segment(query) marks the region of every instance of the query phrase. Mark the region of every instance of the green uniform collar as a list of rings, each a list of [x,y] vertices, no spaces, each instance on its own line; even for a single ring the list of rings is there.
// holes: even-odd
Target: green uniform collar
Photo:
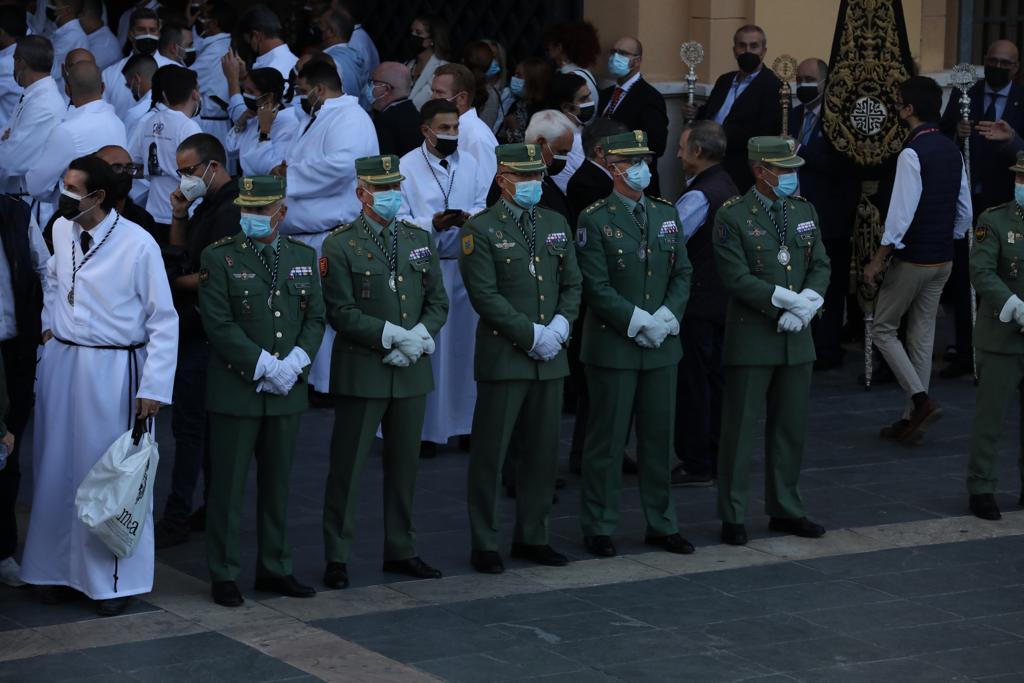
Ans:
[[[633,200],[620,193],[614,190],[613,193],[619,201],[623,202],[622,203],[629,212],[634,212],[637,204],[638,204],[638,200]]]
[[[280,234],[276,234],[272,242],[269,243],[275,253],[279,250],[280,240]],[[254,240],[253,239],[252,243],[254,247],[258,250],[262,251],[262,249],[267,243],[262,242]]]
[[[525,209],[513,201],[508,201],[502,196],[501,201],[505,208],[511,215],[513,219],[517,224],[521,224],[521,220],[524,213]]]
[[[772,208],[779,208],[783,200],[781,199],[772,200],[763,194],[755,187],[753,190],[756,196],[761,199],[762,202]]]
[[[381,236],[383,231],[386,226],[382,226],[382,225],[371,218],[363,211],[362,217],[371,228],[377,236]],[[393,219],[388,225],[388,226],[393,225],[395,221]]]

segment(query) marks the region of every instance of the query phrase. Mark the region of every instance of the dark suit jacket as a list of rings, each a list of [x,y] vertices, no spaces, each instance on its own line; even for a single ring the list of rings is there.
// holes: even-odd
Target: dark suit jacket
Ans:
[[[727,139],[727,151],[723,164],[742,194],[755,183],[747,162],[747,141],[754,136],[777,135],[781,133],[782,116],[779,95],[781,82],[770,69],[763,67],[735,101],[723,123]],[[699,110],[697,119],[712,119],[724,103],[738,71],[733,71],[719,76],[706,102]]]
[[[797,153],[807,162],[798,171],[800,182],[800,194],[809,200],[817,210],[820,223],[819,229],[822,238],[826,243],[850,238],[860,194],[860,182],[856,167],[850,160],[835,149],[823,132],[819,115],[815,123],[808,144],[799,146]],[[799,141],[806,108],[802,104],[790,111],[789,131]]]
[[[420,132],[421,119],[418,111],[411,100],[406,99],[394,103],[385,110],[373,112],[373,121],[377,132],[380,154],[393,154],[400,157],[423,143],[423,137]]]
[[[1006,145],[986,140],[975,131],[970,138],[970,174],[974,215],[978,215],[988,208],[1011,200],[1013,196],[1013,176],[1007,169],[1014,161],[1012,150]],[[1019,135],[1024,133],[1024,86],[1012,84],[1002,117]],[[955,140],[957,123],[960,118],[960,91],[954,87],[940,122],[941,130]],[[970,120],[975,121],[990,120],[984,116],[985,98],[984,93],[985,81],[981,80],[968,90],[971,101]]]
[[[647,134],[649,147],[654,153],[656,161],[665,152],[668,135],[668,117],[664,97],[641,76],[630,88],[609,118],[619,121],[630,130],[644,130]],[[656,162],[651,165],[652,175],[651,183],[644,192],[650,196],[660,196],[659,181]],[[603,114],[614,92],[615,86],[602,90],[599,97],[598,112]]]
[[[580,167],[571,177],[567,185],[566,196],[570,214],[570,225],[575,229],[578,225],[579,214],[590,204],[611,194],[613,190],[613,181],[603,170],[589,160],[584,160]]]

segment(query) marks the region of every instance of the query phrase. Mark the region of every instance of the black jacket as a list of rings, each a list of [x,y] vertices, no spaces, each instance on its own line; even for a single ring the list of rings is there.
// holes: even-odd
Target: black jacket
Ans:
[[[585,160],[571,177],[567,185],[566,196],[571,218],[570,225],[575,229],[577,225],[578,216],[590,204],[611,194],[613,190],[613,182],[606,172],[589,160]]]
[[[641,76],[630,88],[619,103],[614,112],[607,114],[609,118],[621,122],[630,130],[642,130],[647,133],[649,147],[654,153],[656,161],[665,152],[668,135],[668,118],[664,96]],[[656,162],[651,167],[652,175],[651,182],[645,193],[650,196],[660,196],[660,184]],[[602,91],[599,97],[598,112],[603,116],[615,89],[615,85]]]
[[[380,154],[392,154],[400,157],[423,143],[423,137],[420,132],[421,121],[420,114],[411,100],[405,99],[393,103],[383,111],[374,111],[372,116],[377,134]]]
[[[1009,145],[988,141],[976,132],[972,132],[970,139],[970,174],[974,215],[978,216],[984,210],[1013,199],[1014,176],[1006,169],[1015,162],[1013,151]],[[1024,87],[1012,84],[1002,117],[1019,135],[1024,134]],[[959,143],[956,133],[957,123],[960,118],[960,91],[954,87],[940,122],[942,131]],[[971,101],[970,120],[975,121],[992,120],[985,115],[986,99],[984,95],[985,80],[981,80],[967,91]]]
[[[693,267],[690,298],[684,313],[684,325],[686,318],[708,320],[723,326],[729,296],[719,276],[714,258],[713,233],[717,211],[725,201],[738,194],[736,186],[721,164],[706,169],[694,178],[687,191],[701,191],[709,203],[705,220],[689,239],[686,244],[687,255]]]
[[[29,230],[33,229],[30,224],[30,210],[28,204],[12,195],[0,195],[0,239],[10,272],[13,292],[17,338],[28,345],[38,345],[41,333],[42,287],[33,265],[29,234]]]
[[[747,143],[750,137],[771,135],[776,136],[781,133],[782,116],[779,95],[781,82],[770,69],[763,67],[734,102],[723,124],[727,139],[727,151],[723,165],[733,179],[741,193],[745,193],[755,182],[747,161]],[[713,119],[724,103],[738,71],[733,71],[719,76],[707,100],[698,113],[699,119]]]
[[[819,229],[822,240],[827,243],[831,241],[850,240],[860,194],[860,180],[856,165],[846,156],[838,152],[824,134],[819,116],[815,123],[808,144],[799,146],[797,154],[805,160],[805,165],[798,169],[800,184],[800,195],[809,200],[817,210],[820,223]],[[799,140],[805,112],[805,105],[799,105],[791,111],[789,126],[790,133]]]

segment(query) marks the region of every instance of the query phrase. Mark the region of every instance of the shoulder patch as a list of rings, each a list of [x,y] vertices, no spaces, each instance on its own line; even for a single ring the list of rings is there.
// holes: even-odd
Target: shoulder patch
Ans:
[[[974,228],[974,237],[976,242],[980,242],[984,241],[987,236],[988,232],[988,228],[985,224],[980,224]]]
[[[717,221],[715,225],[715,233],[717,241],[721,244],[725,244],[728,240],[728,228],[723,221]]]
[[[579,248],[584,248],[587,243],[587,229],[584,227],[578,227],[576,233],[576,243]]]
[[[209,279],[209,270],[206,268],[201,268],[198,275],[198,279],[200,284],[205,284]]]
[[[475,243],[473,235],[469,234],[462,237],[461,242],[462,251],[464,255],[471,255],[475,249]]]
[[[585,209],[585,213],[591,213],[595,210],[606,204],[608,200],[607,197],[605,197],[594,202]]]
[[[327,256],[323,256],[319,258],[319,270],[321,278],[326,277],[328,273],[329,269],[329,262]]]

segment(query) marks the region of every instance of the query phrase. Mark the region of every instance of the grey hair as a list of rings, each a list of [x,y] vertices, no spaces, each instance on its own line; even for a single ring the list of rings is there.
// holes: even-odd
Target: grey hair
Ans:
[[[567,133],[573,134],[576,128],[566,115],[558,110],[547,109],[536,112],[530,119],[524,135],[525,142],[534,143],[542,137],[549,141],[553,140]]]
[[[695,152],[699,148],[704,158],[710,161],[721,162],[724,158],[727,146],[727,138],[723,126],[711,120],[696,120],[685,129],[690,131],[686,146],[690,152]]]

